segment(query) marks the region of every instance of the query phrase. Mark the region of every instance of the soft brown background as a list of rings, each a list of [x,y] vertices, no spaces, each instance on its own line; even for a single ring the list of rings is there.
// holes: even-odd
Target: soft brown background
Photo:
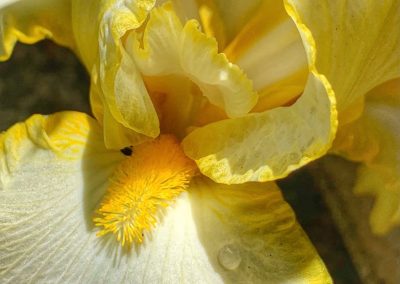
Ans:
[[[18,44],[12,57],[9,61],[0,64],[0,131],[5,130],[14,123],[25,119],[34,113],[47,114],[63,110],[77,110],[89,113],[88,96],[88,75],[72,53],[47,41],[33,46],[27,46]],[[323,200],[320,189],[316,187],[312,176],[306,168],[279,182],[287,201],[291,204],[297,215],[300,222],[324,260],[336,283],[361,283],[350,258],[344,246],[341,238]],[[318,164],[314,164],[314,169],[319,167]]]

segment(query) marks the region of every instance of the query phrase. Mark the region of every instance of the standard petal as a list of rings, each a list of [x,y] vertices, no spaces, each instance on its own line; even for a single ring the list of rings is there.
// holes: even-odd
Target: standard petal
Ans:
[[[285,0],[286,8],[300,30],[309,29],[314,39],[317,51],[316,56],[316,67],[320,73],[324,74],[331,84],[337,99],[340,122],[343,124],[358,116],[346,117],[344,111],[360,100],[368,91],[386,81],[400,76],[400,28],[400,1],[396,0],[372,1],[359,0],[349,1],[343,0],[333,1],[325,0],[321,1],[303,0]],[[362,108],[360,108],[358,115],[361,115]]]
[[[400,80],[398,79],[382,85],[368,94],[365,104],[365,109],[360,119],[346,125],[338,131],[338,135],[331,151],[353,161],[363,162],[359,170],[355,186],[355,192],[359,194],[367,194],[374,195],[376,199],[374,207],[371,213],[370,220],[372,230],[377,234],[384,234],[394,227],[400,225],[400,156],[399,152],[400,146],[400,124],[399,120],[400,114]]]
[[[196,161],[202,173],[216,181],[229,184],[250,181],[266,181],[284,177],[294,170],[326,153],[330,147],[337,127],[335,104],[333,92],[330,88],[329,84],[324,77],[316,74],[311,74],[303,94],[295,104],[289,107],[278,108],[258,114],[251,114],[242,118],[225,120],[213,123],[193,131],[183,140],[183,146],[186,154]]]
[[[239,67],[229,62],[224,54],[218,53],[217,44],[214,39],[207,36],[199,30],[198,22],[194,19],[182,24],[177,16],[171,3],[166,4],[153,10],[145,29],[142,42],[139,34],[131,33],[132,38],[128,38],[127,52],[131,52],[132,56],[142,74],[146,76],[161,76],[176,75],[186,77],[198,86],[206,98],[213,104],[223,109],[229,117],[241,116],[249,112],[256,103],[257,95],[253,90],[251,82]]]
[[[184,152],[197,163],[201,172],[215,181],[229,184],[250,181],[266,181],[273,180],[287,176],[290,172],[325,154],[331,146],[337,127],[336,100],[329,81],[316,68],[317,62],[315,42],[312,33],[305,27],[301,27],[300,32],[307,55],[310,72],[304,92],[296,102],[289,107],[281,107],[255,114],[250,114],[242,118],[219,121],[194,130],[183,141]]]
[[[17,41],[20,41],[24,43],[31,44],[46,38],[50,38],[59,44],[73,48],[74,46],[74,40],[72,31],[71,16],[71,0],[60,0],[56,1],[50,0],[38,0],[36,1],[16,0],[14,1],[1,1],[0,6],[0,61],[7,60],[10,56]]]
[[[115,149],[119,149],[129,145],[133,142],[140,143],[147,139],[157,137],[159,133],[159,124],[157,115],[140,75],[133,61],[124,50],[123,43],[123,37],[127,31],[134,30],[140,27],[146,19],[155,2],[151,0],[141,1],[120,1],[112,0],[92,1],[74,0],[72,6],[72,14],[74,33],[80,57],[85,64],[87,69],[91,74],[93,87],[92,100],[97,102],[94,111],[97,118],[102,118],[101,124],[109,126],[104,131],[106,146]]]
[[[284,200],[277,186],[273,183],[249,183],[242,185],[219,185],[204,177],[193,180],[189,191],[192,209],[193,218],[196,224],[199,239],[204,247],[214,268],[221,276],[225,283],[332,283],[327,271],[311,243],[296,221],[293,211]]]

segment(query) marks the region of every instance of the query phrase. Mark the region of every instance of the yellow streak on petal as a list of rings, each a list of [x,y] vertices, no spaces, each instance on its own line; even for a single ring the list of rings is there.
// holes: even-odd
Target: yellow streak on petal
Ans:
[[[162,136],[158,139],[141,145],[135,148],[133,154],[125,160],[117,167],[111,180],[105,196],[94,219],[95,226],[102,227],[97,236],[102,236],[110,233],[114,234],[117,240],[123,246],[129,247],[134,243],[139,244],[143,242],[145,232],[151,230],[157,223],[157,212],[171,204],[187,187],[196,171],[196,165],[185,156],[176,139],[172,136]]]
[[[199,14],[204,32],[208,35],[215,38],[218,43],[219,50],[221,50],[225,47],[227,39],[226,38],[226,34],[224,22],[223,23],[222,19],[217,11],[216,3],[212,1],[208,0],[199,1]]]
[[[257,104],[252,110],[252,112],[260,112],[282,106],[286,106],[291,104],[295,102],[298,97],[302,94],[304,90],[304,85],[300,82],[306,82],[306,77],[303,69],[298,71],[271,85],[264,87],[259,93],[260,98]]]
[[[288,15],[284,11],[282,5],[274,5],[265,0],[264,3],[258,8],[258,12],[254,14],[250,20],[239,33],[224,51],[226,55],[230,60],[235,61],[252,45],[261,37],[267,33],[279,24],[288,19]],[[267,10],[269,15],[267,20],[265,16]]]

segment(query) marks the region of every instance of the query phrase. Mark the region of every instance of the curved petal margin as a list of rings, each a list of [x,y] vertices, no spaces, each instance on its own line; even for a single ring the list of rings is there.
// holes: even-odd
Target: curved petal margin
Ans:
[[[74,46],[74,39],[72,31],[71,16],[71,0],[60,0],[56,1],[50,0],[41,0],[33,1],[15,0],[13,1],[3,1],[0,4],[0,61],[8,60],[17,41],[20,41],[27,44],[32,44],[46,38],[50,38],[59,44],[73,48]]]

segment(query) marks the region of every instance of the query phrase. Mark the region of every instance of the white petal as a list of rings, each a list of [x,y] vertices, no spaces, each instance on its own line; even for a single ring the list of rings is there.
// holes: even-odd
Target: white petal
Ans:
[[[0,171],[1,175],[0,192],[0,282],[5,283],[203,283],[222,283],[220,276],[215,272],[209,261],[208,256],[197,236],[196,225],[193,221],[189,199],[187,194],[180,199],[163,218],[162,222],[144,244],[131,252],[123,251],[118,243],[111,237],[96,237],[96,230],[92,223],[93,212],[104,193],[108,179],[117,163],[124,157],[121,153],[107,151],[102,144],[102,134],[93,120],[85,116],[74,113],[74,115],[57,114],[49,118],[34,116],[23,124],[16,125],[0,137]],[[72,149],[72,155],[63,155]]]
[[[274,184],[251,184],[232,187],[219,185],[201,178],[194,180],[188,193],[182,194],[175,204],[168,208],[155,230],[147,236],[144,244],[130,251],[122,250],[112,236],[98,238],[91,222],[93,212],[107,185],[107,179],[122,156],[117,152],[106,151],[101,141],[102,134],[95,122],[86,116],[73,113],[72,115],[58,114],[49,118],[35,116],[27,121],[12,128],[0,137],[1,154],[0,217],[1,222],[0,237],[0,280],[5,283],[214,283],[241,281],[259,283],[322,281],[327,284],[331,282],[324,266],[307,238],[295,221],[295,217]],[[71,156],[62,155],[71,152]]]

